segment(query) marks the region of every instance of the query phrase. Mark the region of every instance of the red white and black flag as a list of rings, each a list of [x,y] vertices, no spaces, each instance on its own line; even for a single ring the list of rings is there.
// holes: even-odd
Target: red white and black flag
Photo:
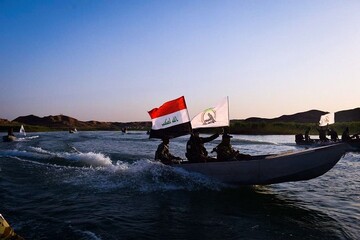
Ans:
[[[152,128],[150,132],[150,138],[160,138],[160,139],[164,137],[173,138],[191,133],[191,126],[190,119],[188,113],[184,96],[181,97],[167,102],[166,102],[158,108],[155,108],[148,112],[152,120]]]

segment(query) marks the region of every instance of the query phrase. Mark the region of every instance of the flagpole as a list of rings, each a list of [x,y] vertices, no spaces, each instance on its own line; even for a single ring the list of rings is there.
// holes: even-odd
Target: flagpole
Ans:
[[[185,99],[184,97],[184,99],[186,107],[187,114],[190,121],[191,133],[193,133],[193,131],[190,117],[189,113]]]
[[[229,107],[229,98],[227,95],[227,99],[228,111],[228,120],[229,122],[228,123],[230,129],[230,120]]]

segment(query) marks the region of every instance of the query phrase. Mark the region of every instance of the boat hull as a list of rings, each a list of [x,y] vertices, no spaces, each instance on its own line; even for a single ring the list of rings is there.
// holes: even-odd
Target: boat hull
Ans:
[[[322,175],[329,171],[341,158],[345,152],[349,149],[349,145],[345,143],[340,143],[309,149],[297,152],[275,155],[264,156],[257,159],[253,159],[237,161],[198,163],[192,163],[176,165],[175,166],[191,172],[197,172],[218,180],[225,183],[240,185],[264,185],[284,182],[308,180]]]

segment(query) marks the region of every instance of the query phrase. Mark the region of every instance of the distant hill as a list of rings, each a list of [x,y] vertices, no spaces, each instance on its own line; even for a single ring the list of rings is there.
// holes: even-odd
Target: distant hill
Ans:
[[[356,109],[346,110],[340,111],[335,113],[335,121],[338,122],[353,122],[360,121],[360,108],[354,108]]]
[[[33,126],[39,126],[47,128],[53,130],[67,130],[70,128],[76,128],[79,130],[120,130],[121,128],[136,129],[138,130],[150,128],[151,126],[151,122],[130,122],[126,123],[114,122],[85,121],[80,121],[74,118],[68,116],[62,115],[51,116],[41,117],[43,118],[33,115],[26,116],[22,116],[15,119],[11,122],[15,123]]]
[[[37,116],[31,115],[27,115],[29,116],[22,116],[15,119],[12,121],[22,123],[28,125],[37,125],[46,127],[59,128],[83,127],[87,127],[88,125],[87,124],[76,119],[68,116],[62,115],[50,116],[42,117],[42,118]]]
[[[122,128],[126,128],[130,130],[147,130],[151,128],[151,121],[137,122],[111,122],[89,121],[80,121],[72,117],[61,115],[40,117],[32,115],[18,117],[12,121],[0,118],[0,131],[7,131],[8,127],[14,127],[14,131],[23,124],[26,127],[27,131],[50,131],[69,130],[69,128],[76,128],[81,131],[100,130],[121,130]],[[301,124],[300,128],[305,124],[315,124],[319,122],[320,116],[328,113],[317,109],[304,112],[297,113],[290,115],[283,115],[279,117],[270,119],[268,118],[256,118],[254,117],[243,120],[231,120],[230,122],[232,130],[241,133],[260,133],[264,127],[263,124],[272,125],[271,129],[266,132],[281,132],[283,128],[289,129],[289,126],[283,126],[277,123]],[[335,113],[335,119],[336,123],[349,122],[360,122],[360,108],[340,111]],[[274,131],[275,128],[279,128],[279,131]]]
[[[319,122],[320,116],[325,114],[328,112],[325,112],[317,110],[311,110],[309,111],[303,112],[290,115],[283,115],[279,117],[270,119],[264,118],[249,118],[245,119],[245,122],[289,122],[308,123],[314,123]]]
[[[0,125],[6,124],[10,124],[10,121],[6,119],[1,119],[0,117]]]
[[[317,110],[309,110],[311,111],[302,112],[290,115],[283,115],[279,117],[270,119],[266,118],[253,118],[255,117],[245,119],[244,121],[247,122],[267,122],[271,123],[278,122],[284,122],[307,123],[315,123],[319,122],[321,115],[327,114],[328,112],[321,111]],[[355,108],[355,109],[340,111],[335,113],[335,122],[359,122],[360,120],[360,108]]]

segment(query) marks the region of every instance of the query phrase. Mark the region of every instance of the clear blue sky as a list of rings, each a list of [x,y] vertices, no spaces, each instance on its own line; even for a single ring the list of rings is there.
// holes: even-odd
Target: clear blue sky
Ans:
[[[241,119],[249,117],[272,117],[315,109],[326,111],[336,111],[360,107],[360,0],[327,0],[271,1],[255,0],[213,1],[209,0],[199,1],[147,1],[76,0],[70,1],[0,0],[0,118],[12,120],[17,117],[32,114],[43,116],[62,114],[74,117],[80,120],[119,121],[123,122],[150,120],[147,111],[167,101],[185,95],[191,118],[204,109],[217,104],[223,97],[230,96],[230,119]]]

